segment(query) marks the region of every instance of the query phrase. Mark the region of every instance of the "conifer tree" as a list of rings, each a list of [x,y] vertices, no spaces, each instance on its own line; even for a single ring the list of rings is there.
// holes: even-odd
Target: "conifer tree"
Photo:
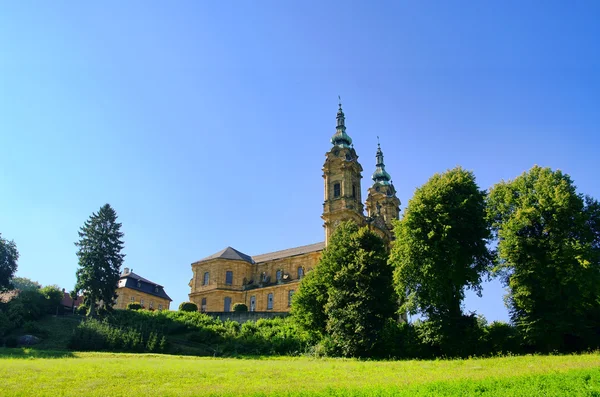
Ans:
[[[19,256],[15,243],[2,238],[0,233],[0,291],[11,288],[11,284],[10,281],[17,269],[17,263]]]
[[[122,224],[117,222],[117,214],[109,204],[104,204],[97,213],[93,213],[80,229],[79,234],[80,240],[74,244],[79,248],[77,254],[79,261],[79,268],[76,273],[77,277],[76,290],[83,291],[86,304],[89,308],[88,315],[94,317],[96,304],[101,302],[106,309],[112,309],[116,296],[115,292],[120,274],[120,268],[123,262],[125,255],[121,253],[124,245],[122,240],[123,234],[120,230]]]

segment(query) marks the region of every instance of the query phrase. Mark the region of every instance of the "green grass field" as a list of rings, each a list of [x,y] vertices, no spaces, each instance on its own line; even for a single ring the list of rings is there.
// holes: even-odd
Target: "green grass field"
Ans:
[[[284,395],[291,396],[314,395],[348,396],[427,395],[442,395],[555,396],[571,395],[584,396],[600,396],[600,353],[565,356],[529,356],[482,359],[425,361],[363,361],[338,359],[278,358],[227,359],[180,356],[101,353],[81,353],[19,349],[0,349],[0,395],[71,396],[111,396],[144,395],[158,396],[227,395]]]

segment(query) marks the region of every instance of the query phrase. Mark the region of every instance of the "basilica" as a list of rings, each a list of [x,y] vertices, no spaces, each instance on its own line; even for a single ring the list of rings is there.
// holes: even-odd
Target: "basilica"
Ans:
[[[378,143],[375,168],[364,206],[361,196],[362,168],[350,137],[346,131],[345,116],[340,102],[336,118],[336,132],[331,138],[331,148],[326,154],[323,172],[325,197],[322,216],[326,241],[318,243],[260,255],[250,256],[230,247],[191,264],[193,276],[189,284],[191,289],[189,300],[197,304],[201,312],[230,312],[235,303],[245,303],[250,311],[263,312],[289,312],[292,298],[303,276],[317,265],[322,252],[336,226],[343,221],[352,220],[360,226],[367,226],[389,243],[392,239],[392,219],[398,219],[400,203],[389,174],[385,169],[383,153]],[[366,205],[367,215],[363,214]]]

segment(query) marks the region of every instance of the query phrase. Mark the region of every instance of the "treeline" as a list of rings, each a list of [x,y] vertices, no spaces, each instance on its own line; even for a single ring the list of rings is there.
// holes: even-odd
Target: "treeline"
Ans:
[[[382,240],[367,227],[359,228],[353,223],[342,224],[335,230],[317,268],[305,277],[293,301],[292,314],[301,328],[312,334],[326,354],[359,357],[409,357],[487,355],[499,352],[567,352],[598,348],[600,344],[600,204],[592,198],[578,193],[569,176],[561,172],[536,166],[513,180],[499,183],[488,192],[480,189],[472,173],[459,167],[434,176],[415,192],[400,220],[395,223],[394,238],[389,255]],[[499,277],[507,288],[506,300],[513,325],[494,323],[488,326],[474,314],[462,311],[465,292],[468,288],[481,295],[481,282],[488,277]],[[418,314],[424,320],[411,325],[398,325],[391,319],[407,313]]]

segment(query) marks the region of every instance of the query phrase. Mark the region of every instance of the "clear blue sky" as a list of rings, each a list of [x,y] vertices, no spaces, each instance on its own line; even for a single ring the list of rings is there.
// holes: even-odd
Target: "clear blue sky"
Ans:
[[[14,240],[21,254],[17,275],[71,289],[75,283],[77,231],[91,213],[107,202],[117,210],[125,235],[126,266],[164,286],[177,305],[187,297],[192,262],[229,246],[251,255],[323,241],[321,214],[323,197],[321,169],[334,129],[338,94],[342,96],[348,129],[363,166],[363,198],[375,164],[376,138],[379,134],[388,170],[392,176],[404,208],[415,190],[433,174],[458,165],[473,170],[482,189],[514,177],[536,164],[558,168],[570,174],[581,192],[600,198],[600,22],[600,2],[592,1],[403,2],[305,1],[50,2],[8,1],[0,3],[0,234]],[[491,320],[507,318],[499,282],[486,283],[483,300],[469,295],[465,309],[478,311]]]

